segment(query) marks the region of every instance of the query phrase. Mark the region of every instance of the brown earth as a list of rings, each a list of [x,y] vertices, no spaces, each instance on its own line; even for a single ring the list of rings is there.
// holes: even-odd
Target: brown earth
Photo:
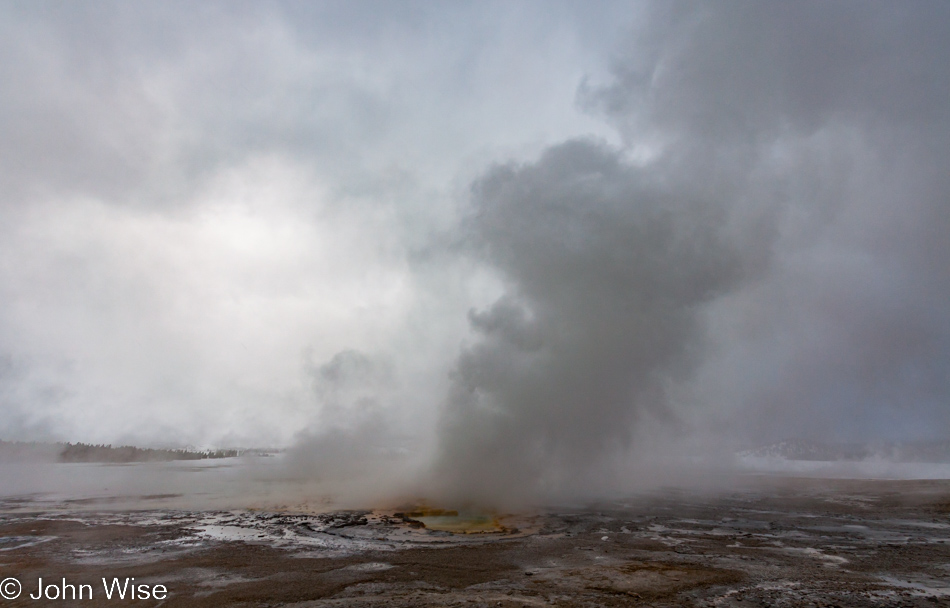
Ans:
[[[369,607],[454,606],[696,606],[950,606],[950,481],[839,481],[760,479],[724,496],[673,491],[581,508],[563,508],[502,517],[505,533],[461,535],[412,527],[392,512],[341,512],[325,514],[158,510],[111,512],[70,505],[32,512],[29,499],[0,503],[0,578],[15,577],[24,585],[20,598],[0,601],[0,606],[64,605]],[[106,600],[100,578],[134,578],[136,584],[164,584],[170,591],[166,600]],[[92,601],[30,600],[41,576],[46,583],[92,584]]]

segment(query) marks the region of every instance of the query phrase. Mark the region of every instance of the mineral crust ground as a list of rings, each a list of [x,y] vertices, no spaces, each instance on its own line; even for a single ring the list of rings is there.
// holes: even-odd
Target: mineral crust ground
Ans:
[[[174,507],[176,496],[141,496],[137,507],[118,510],[106,499],[54,502],[34,496],[6,497],[0,504],[0,574],[19,578],[27,591],[39,577],[94,585],[98,594],[82,606],[130,605],[276,607],[561,606],[565,607],[628,606],[681,607],[950,606],[950,481],[864,481],[750,477],[744,485],[721,492],[659,491],[621,501],[497,515],[497,532],[462,534],[428,528],[397,510],[304,512],[297,510],[192,510]],[[101,592],[102,577],[134,577],[137,583],[166,585],[170,595],[163,601],[107,601]],[[25,595],[3,606],[40,606]]]

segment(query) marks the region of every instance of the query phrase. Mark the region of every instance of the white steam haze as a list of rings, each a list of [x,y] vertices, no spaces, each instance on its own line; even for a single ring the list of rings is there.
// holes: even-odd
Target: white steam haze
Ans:
[[[0,438],[164,445],[291,447],[297,469],[317,479],[360,479],[449,499],[502,501],[626,487],[671,458],[710,460],[739,446],[798,436],[827,441],[950,439],[950,5],[944,2],[576,2],[206,2],[7,2],[0,11]]]

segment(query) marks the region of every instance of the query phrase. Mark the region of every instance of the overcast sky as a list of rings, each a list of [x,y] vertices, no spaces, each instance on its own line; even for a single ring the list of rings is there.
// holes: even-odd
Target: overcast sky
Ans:
[[[799,436],[838,441],[947,437],[950,417],[950,4],[932,3],[342,2],[69,3],[31,1],[0,4],[0,438],[181,445],[287,445],[355,433],[374,444],[426,444],[477,484],[480,470],[511,470],[511,488],[530,478],[550,485],[645,442],[643,429],[749,444]]]

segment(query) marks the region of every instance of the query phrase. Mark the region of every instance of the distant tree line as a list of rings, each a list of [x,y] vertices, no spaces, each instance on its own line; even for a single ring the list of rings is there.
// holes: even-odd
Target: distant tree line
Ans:
[[[215,459],[240,456],[242,452],[236,449],[224,449],[201,451],[195,451],[183,449],[164,449],[142,448],[131,446],[124,446],[114,447],[110,445],[97,445],[81,443],[65,443],[58,456],[58,461],[66,463],[82,463],[101,462],[116,463],[162,461]]]
[[[240,456],[253,457],[266,457],[275,455],[282,450],[269,448],[244,448],[203,450],[139,448],[132,446],[119,446],[87,444],[83,443],[7,441],[0,439],[0,463],[15,463],[19,462],[46,463],[60,462],[65,463],[99,462],[104,463],[117,463],[215,459]]]

